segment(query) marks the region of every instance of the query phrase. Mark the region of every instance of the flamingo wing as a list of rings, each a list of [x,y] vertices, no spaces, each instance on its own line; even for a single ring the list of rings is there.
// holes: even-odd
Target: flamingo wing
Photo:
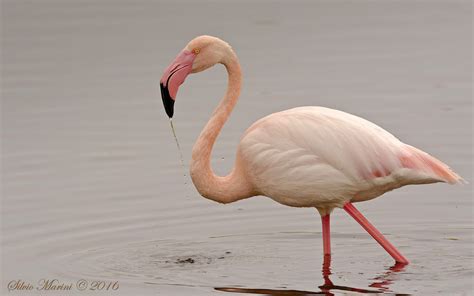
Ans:
[[[341,111],[320,107],[300,107],[272,114],[256,122],[244,133],[239,148],[239,153],[246,166],[247,173],[257,189],[262,194],[270,197],[283,204],[294,206],[313,206],[326,203],[340,206],[350,200],[355,201],[371,199],[393,189],[404,185],[440,182],[456,183],[463,180],[440,161],[422,151],[403,143],[391,134],[375,124],[356,116]]]

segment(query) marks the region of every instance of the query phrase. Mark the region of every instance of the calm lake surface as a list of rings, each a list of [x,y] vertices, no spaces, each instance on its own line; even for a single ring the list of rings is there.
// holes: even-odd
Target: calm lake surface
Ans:
[[[468,1],[336,1],[251,2],[131,1],[4,1],[2,8],[2,241],[2,295],[239,295],[243,293],[282,295],[381,293],[427,295],[472,295],[473,263],[472,150],[472,3]],[[333,256],[330,268],[323,264],[320,216],[314,209],[287,208],[261,196],[224,206],[201,198],[184,173],[159,93],[158,82],[164,69],[191,38],[203,34],[216,35],[231,43],[239,56],[244,71],[244,86],[239,103],[218,140],[213,155],[213,167],[218,174],[226,174],[232,166],[239,137],[250,124],[262,116],[296,106],[319,105],[347,111],[377,123],[407,143],[424,150],[446,162],[471,184],[456,186],[441,184],[404,187],[358,207],[413,263],[402,268],[393,265],[392,259],[360,226],[341,210],[335,210],[332,221]],[[227,77],[221,65],[199,75],[190,76],[180,90],[175,107],[174,123],[187,166],[193,143],[224,92]],[[54,279],[73,286],[70,292],[35,291],[40,279]],[[91,288],[93,281],[118,282],[118,290],[79,291],[75,285],[83,278]],[[8,291],[11,282],[20,280],[36,287],[30,291]]]

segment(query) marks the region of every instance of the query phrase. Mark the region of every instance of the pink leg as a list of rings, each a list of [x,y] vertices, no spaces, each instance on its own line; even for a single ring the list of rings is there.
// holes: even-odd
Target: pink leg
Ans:
[[[328,214],[321,217],[322,223],[322,227],[323,245],[324,255],[330,255],[331,253],[330,234],[330,214]]]
[[[352,216],[376,241],[396,260],[394,261],[404,264],[408,264],[409,262],[381,233],[356,209],[352,203],[349,202],[344,205],[344,208],[348,214]]]

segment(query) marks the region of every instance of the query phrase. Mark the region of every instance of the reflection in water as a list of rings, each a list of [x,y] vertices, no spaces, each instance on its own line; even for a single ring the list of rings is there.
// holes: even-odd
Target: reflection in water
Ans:
[[[227,292],[242,293],[268,295],[276,296],[295,295],[335,295],[330,291],[347,291],[368,294],[377,294],[386,292],[390,292],[389,286],[394,280],[390,278],[393,274],[404,270],[405,264],[397,263],[389,268],[386,272],[374,278],[375,281],[368,286],[372,288],[377,288],[376,290],[372,289],[366,289],[344,286],[336,285],[330,280],[331,270],[331,255],[325,255],[322,267],[322,273],[324,281],[323,285],[319,285],[320,291],[287,290],[279,289],[259,289],[249,288],[227,287],[216,287],[215,290]],[[408,294],[393,294],[396,295],[410,295]]]
[[[386,292],[390,292],[388,286],[394,282],[394,281],[395,280],[391,279],[392,274],[399,272],[403,270],[406,264],[400,263],[396,263],[396,264],[392,266],[385,272],[381,275],[374,278],[375,282],[368,286],[371,287],[377,288],[381,291]]]

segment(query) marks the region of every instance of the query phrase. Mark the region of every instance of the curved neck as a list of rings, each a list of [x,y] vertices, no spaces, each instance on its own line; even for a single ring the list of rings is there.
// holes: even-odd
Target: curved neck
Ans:
[[[223,63],[227,70],[228,74],[228,84],[226,94],[214,111],[210,119],[202,131],[193,148],[191,164],[191,177],[194,184],[201,195],[209,199],[222,203],[228,203],[252,196],[252,187],[246,179],[239,161],[239,155],[237,155],[236,162],[234,167],[230,174],[224,177],[216,176],[211,167],[211,152],[216,139],[238,100],[240,93],[242,77],[239,63],[235,53],[231,52],[228,58]]]

